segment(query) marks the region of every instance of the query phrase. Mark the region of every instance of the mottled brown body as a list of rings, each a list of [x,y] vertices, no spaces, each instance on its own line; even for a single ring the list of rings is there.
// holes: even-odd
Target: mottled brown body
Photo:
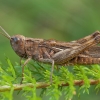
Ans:
[[[41,61],[41,59],[53,59],[55,64],[58,65],[69,65],[82,64],[80,65],[89,64],[95,64],[100,63],[100,47],[98,46],[94,46],[100,42],[100,33],[98,32],[93,33],[93,34],[79,40],[70,42],[61,42],[54,40],[48,40],[40,39],[28,38],[21,35],[12,36],[10,41],[12,46],[12,47],[19,57],[20,56],[22,58],[26,58],[26,59],[30,57],[35,60],[38,61],[46,63],[53,63],[50,61]]]
[[[84,65],[95,64],[99,64],[100,62],[100,46],[96,46],[99,42],[100,44],[100,32],[98,31],[97,31],[90,35],[78,40],[69,42],[62,42],[54,40],[48,40],[32,38],[28,38],[22,35],[17,35],[10,37],[1,26],[0,28],[8,35],[4,35],[11,40],[10,41],[10,42],[13,49],[20,58],[24,58],[27,59],[22,67],[22,74],[24,71],[24,67],[28,62],[28,61],[32,59],[37,61],[45,63],[49,63],[52,64],[51,74],[51,78],[52,80],[52,76],[54,65],[54,64],[57,65],[64,65],[62,66],[69,65]],[[23,78],[23,75],[22,76]]]

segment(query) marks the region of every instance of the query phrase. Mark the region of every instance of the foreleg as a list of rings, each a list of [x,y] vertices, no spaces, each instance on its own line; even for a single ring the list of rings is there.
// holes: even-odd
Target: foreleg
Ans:
[[[22,66],[22,78],[20,84],[22,84],[24,76],[24,68],[27,63],[31,60],[31,57],[29,57],[24,63]]]

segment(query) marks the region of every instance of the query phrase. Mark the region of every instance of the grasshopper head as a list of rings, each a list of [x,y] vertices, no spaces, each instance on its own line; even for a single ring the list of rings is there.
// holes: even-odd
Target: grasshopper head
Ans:
[[[22,35],[14,35],[16,36],[12,36],[10,40],[11,45],[14,51],[21,57],[23,57],[25,54],[25,37]]]

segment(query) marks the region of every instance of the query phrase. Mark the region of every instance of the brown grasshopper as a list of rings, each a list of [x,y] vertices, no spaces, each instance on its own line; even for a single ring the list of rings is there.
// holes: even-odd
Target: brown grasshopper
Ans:
[[[48,40],[33,38],[29,38],[22,35],[15,35],[11,37],[0,25],[1,30],[6,34],[0,33],[2,34],[9,39],[12,47],[16,54],[21,58],[25,58],[26,60],[22,66],[22,79],[23,81],[24,66],[32,59],[40,62],[52,64],[51,70],[51,74],[50,79],[52,83],[52,76],[54,68],[54,65],[64,65],[62,66],[69,65],[76,65],[76,64],[80,65],[99,64],[100,62],[100,53],[99,55],[100,50],[100,46],[96,46],[99,42],[100,44],[100,32],[98,31],[97,31],[90,35],[78,40],[69,42],[62,42],[54,40]]]

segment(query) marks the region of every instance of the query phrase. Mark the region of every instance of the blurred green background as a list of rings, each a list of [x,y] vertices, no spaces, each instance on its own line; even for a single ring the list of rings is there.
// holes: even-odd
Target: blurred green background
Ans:
[[[2,26],[11,36],[17,34],[21,34],[28,37],[39,38],[50,39],[54,39],[62,41],[67,41],[76,40],[83,37],[88,35],[92,33],[97,30],[100,30],[100,1],[98,0],[53,0],[0,0],[0,26]],[[19,61],[19,57],[15,54],[10,45],[9,40],[4,37],[5,36],[0,35],[0,61],[6,65],[5,62],[5,57],[4,55],[8,56],[13,63],[17,62]],[[80,97],[82,97],[81,100],[88,99],[95,100],[99,100],[100,95],[99,97],[95,94],[95,90],[93,93],[93,88],[90,94],[91,95],[84,95]],[[21,100],[19,95],[18,97],[16,94],[17,99],[13,99],[16,100],[19,98],[19,100]],[[73,100],[78,100],[74,98]],[[1,33],[1,29],[0,31]]]

